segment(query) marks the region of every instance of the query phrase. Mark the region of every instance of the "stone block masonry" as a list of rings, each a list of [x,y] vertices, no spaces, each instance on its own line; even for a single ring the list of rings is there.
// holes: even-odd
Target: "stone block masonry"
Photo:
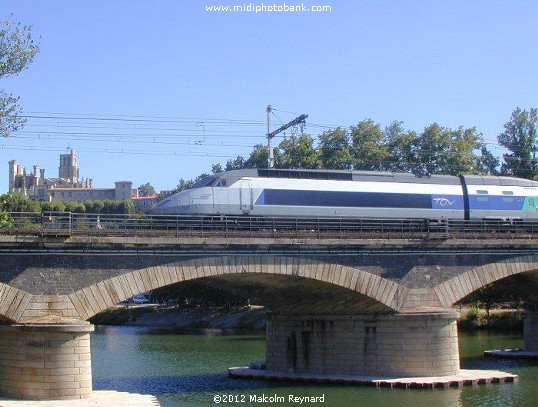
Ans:
[[[525,309],[524,320],[524,347],[525,351],[538,352],[538,309],[534,308]]]
[[[307,316],[283,315],[269,315],[267,322],[267,371],[319,374],[377,375],[391,375],[401,377],[424,376],[445,376],[458,374],[460,369],[457,329],[456,322],[458,314],[454,312],[448,312],[383,315],[311,315]]]
[[[90,333],[94,326],[86,322],[56,317],[46,317],[34,321],[30,324],[21,324],[0,326],[0,395],[22,399],[49,400],[81,399],[89,397],[92,391],[90,337]]]

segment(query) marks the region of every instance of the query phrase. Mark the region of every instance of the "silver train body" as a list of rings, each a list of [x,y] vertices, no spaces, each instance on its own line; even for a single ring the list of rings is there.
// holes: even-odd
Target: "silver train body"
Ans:
[[[158,203],[150,212],[154,214],[231,215],[307,217],[312,218],[336,217],[418,219],[509,219],[538,220],[538,182],[516,178],[478,175],[416,177],[411,174],[349,171],[261,169],[246,169],[219,173],[201,180],[193,188],[179,192]]]

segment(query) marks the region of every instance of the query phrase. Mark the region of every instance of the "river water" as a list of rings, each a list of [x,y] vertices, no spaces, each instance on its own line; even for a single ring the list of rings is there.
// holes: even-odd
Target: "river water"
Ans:
[[[489,359],[482,356],[483,350],[511,347],[522,347],[522,334],[517,332],[460,332],[460,354],[463,369],[492,369],[506,371],[520,375],[519,382],[428,390],[410,390],[341,385],[327,385],[230,379],[227,375],[227,367],[248,365],[252,361],[264,360],[265,354],[265,338],[263,334],[226,335],[215,332],[197,335],[173,333],[134,327],[98,327],[91,337],[94,389],[126,391],[156,395],[163,407],[180,406],[216,406],[214,396],[223,396],[222,400],[229,398],[238,402],[220,404],[230,406],[251,406],[260,405],[297,406],[297,403],[259,403],[249,401],[251,396],[284,397],[286,401],[290,395],[302,397],[324,396],[323,403],[305,405],[385,407],[397,406],[402,407],[432,406],[441,407],[517,407],[538,406],[538,362]]]

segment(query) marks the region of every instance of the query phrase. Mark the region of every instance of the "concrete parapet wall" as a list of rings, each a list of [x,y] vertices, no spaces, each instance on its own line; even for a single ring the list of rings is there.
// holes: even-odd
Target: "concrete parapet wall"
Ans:
[[[302,317],[285,315],[269,315],[267,323],[267,370],[284,372],[347,375],[396,375],[400,377],[413,376],[442,376],[458,374],[460,368],[456,320],[457,313],[447,311],[440,313],[403,314],[385,315],[311,315]]]
[[[90,332],[94,329],[91,325],[80,320],[80,324],[60,325],[48,324],[32,325],[14,325],[0,326],[0,395],[22,399],[49,400],[79,399],[90,397],[92,390],[90,340]]]

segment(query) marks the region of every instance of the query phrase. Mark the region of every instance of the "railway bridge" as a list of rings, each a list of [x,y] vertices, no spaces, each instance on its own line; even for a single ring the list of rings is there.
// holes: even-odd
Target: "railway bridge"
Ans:
[[[458,315],[452,305],[489,283],[497,283],[520,293],[526,300],[524,343],[526,350],[538,350],[538,315],[535,292],[538,287],[538,242],[535,229],[525,231],[480,229],[469,233],[453,233],[451,228],[430,231],[403,229],[385,228],[381,234],[370,228],[335,232],[301,227],[292,233],[279,233],[277,229],[237,230],[177,228],[173,231],[123,228],[73,230],[36,228],[0,230],[0,394],[27,399],[66,399],[87,397],[92,392],[90,338],[93,327],[87,320],[111,306],[140,293],[193,279],[203,279],[222,288],[247,296],[253,302],[265,305],[271,312],[267,317],[266,369],[270,371],[321,374],[396,376],[440,376],[457,374],[460,368],[457,326]]]

